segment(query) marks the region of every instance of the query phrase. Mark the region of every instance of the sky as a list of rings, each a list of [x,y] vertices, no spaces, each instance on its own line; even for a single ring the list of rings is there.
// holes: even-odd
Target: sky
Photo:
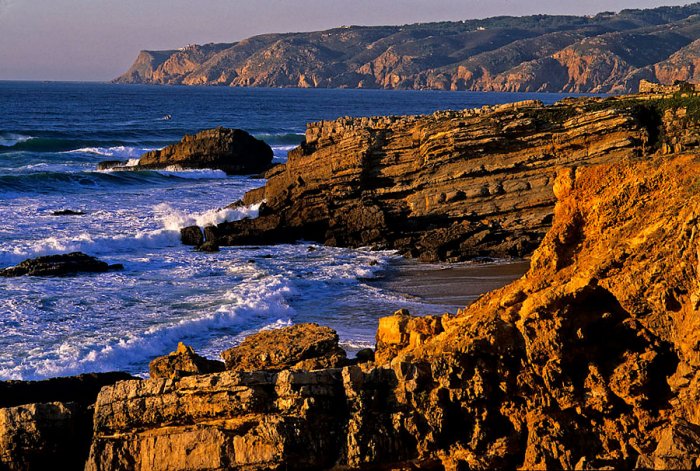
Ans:
[[[345,0],[0,0],[0,80],[43,80],[108,81],[126,71],[141,50],[175,49],[190,43],[233,42],[260,33],[322,30],[343,25],[397,25],[409,23],[480,18],[498,15],[557,14],[594,14],[601,11],[616,11],[627,8],[647,8],[665,5],[685,5],[688,1],[658,0]]]

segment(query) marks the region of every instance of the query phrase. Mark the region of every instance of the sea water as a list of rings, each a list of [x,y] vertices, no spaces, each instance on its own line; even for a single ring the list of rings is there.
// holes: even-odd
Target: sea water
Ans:
[[[404,91],[262,89],[129,86],[111,84],[0,82],[0,269],[36,256],[81,251],[124,266],[124,271],[55,278],[42,277],[0,278],[0,379],[36,379],[87,372],[119,370],[144,375],[152,358],[173,351],[180,340],[213,359],[251,332],[303,322],[317,322],[338,330],[342,346],[351,351],[373,345],[377,319],[402,306],[421,314],[438,313],[453,307],[425,302],[371,282],[399,257],[393,253],[325,247],[302,241],[296,244],[254,247],[224,247],[220,253],[199,253],[179,243],[179,229],[193,224],[204,225],[256,216],[257,207],[222,209],[249,190],[265,184],[260,178],[229,176],[218,170],[176,171],[97,172],[99,160],[135,160],[143,153],[178,141],[186,134],[218,126],[244,129],[272,145],[276,162],[284,162],[288,151],[302,141],[306,122],[353,116],[423,114],[445,109],[461,109],[534,98],[551,103],[563,95]],[[85,212],[83,216],[53,216],[52,212],[65,209]]]

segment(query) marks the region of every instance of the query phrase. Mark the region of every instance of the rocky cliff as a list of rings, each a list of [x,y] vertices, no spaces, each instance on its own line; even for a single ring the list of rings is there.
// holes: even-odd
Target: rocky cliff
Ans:
[[[336,246],[389,248],[425,261],[457,261],[482,257],[510,257],[527,255],[537,246],[550,226],[554,201],[552,189],[556,168],[609,162],[652,153],[681,130],[681,121],[665,115],[665,109],[679,109],[684,106],[653,95],[623,98],[566,100],[548,108],[535,101],[456,112],[441,112],[428,116],[361,118],[309,124],[304,144],[289,153],[288,162],[269,170],[265,187],[246,193],[242,204],[261,203],[259,217],[205,228],[206,239],[221,245],[236,245],[291,242],[302,238]],[[664,115],[673,128],[663,132]],[[686,141],[686,148],[697,144]]]
[[[698,389],[700,370],[698,310],[700,306],[700,254],[698,250],[700,155],[658,155],[611,164],[561,169],[553,188],[558,199],[552,227],[533,256],[529,273],[511,285],[488,294],[455,315],[413,317],[404,310],[379,322],[375,362],[313,371],[232,371],[174,379],[120,382],[101,391],[96,404],[95,429],[88,469],[512,469],[695,469],[700,459],[700,419]],[[252,360],[264,356],[258,340],[247,347]]]
[[[477,20],[377,27],[352,26],[312,33],[267,34],[228,44],[192,45],[173,51],[142,51],[130,69],[114,81],[122,83],[288,87],[313,87],[517,91],[635,92],[640,78],[670,84],[677,79],[687,80],[694,77],[694,65],[698,58],[695,42],[700,39],[700,4],[681,7],[663,7],[646,10],[624,10],[618,13],[605,12],[591,17],[561,16],[500,17]]]

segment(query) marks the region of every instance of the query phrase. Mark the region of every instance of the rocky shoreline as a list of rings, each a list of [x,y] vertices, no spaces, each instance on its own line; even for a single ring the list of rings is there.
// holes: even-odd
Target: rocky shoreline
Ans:
[[[455,262],[484,257],[506,258],[527,256],[538,246],[550,226],[555,199],[552,189],[557,168],[615,162],[663,152],[697,147],[694,123],[686,117],[675,116],[679,109],[664,95],[645,94],[621,97],[568,99],[549,107],[533,101],[454,112],[441,112],[428,116],[351,118],[308,124],[304,143],[289,153],[288,161],[269,170],[265,187],[250,191],[236,205],[260,204],[259,217],[201,228],[183,229],[183,243],[196,245],[205,239],[219,246],[288,243],[303,239],[333,246],[390,249],[421,260]],[[193,241],[188,234],[199,235]]]
[[[335,245],[392,247],[427,260],[459,260],[473,256],[532,253],[529,272],[509,285],[491,292],[456,313],[419,317],[402,310],[379,320],[375,349],[348,360],[332,330],[309,323],[256,334],[223,354],[224,363],[202,358],[186,346],[153,362],[150,379],[109,377],[83,397],[17,393],[18,401],[0,405],[0,465],[10,469],[41,469],[42,465],[70,454],[70,463],[91,470],[130,469],[695,469],[700,461],[700,322],[700,252],[697,237],[700,226],[700,121],[698,96],[677,94],[570,100],[550,108],[531,102],[496,108],[419,117],[345,120],[309,125],[305,143],[291,154],[288,163],[270,170],[267,186],[247,194],[242,204],[266,201],[260,218],[204,228],[207,240],[221,244],[280,242],[305,237]],[[0,383],[2,388],[46,389],[46,383]],[[71,417],[92,415],[92,427],[77,427]],[[66,437],[90,447],[65,447]]]

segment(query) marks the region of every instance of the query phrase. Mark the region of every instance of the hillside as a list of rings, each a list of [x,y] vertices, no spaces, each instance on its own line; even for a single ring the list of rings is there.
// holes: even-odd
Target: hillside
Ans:
[[[700,37],[700,2],[682,7],[662,7],[644,10],[624,10],[618,13],[606,12],[590,17],[537,15],[525,17],[498,17],[479,20],[373,27],[351,26],[316,32],[260,35],[230,44],[191,45],[177,50],[161,51],[142,51],[130,69],[114,81],[120,83],[323,88],[364,88],[453,90],[581,92],[619,93],[636,91],[640,79],[670,84],[679,79],[694,80]]]

